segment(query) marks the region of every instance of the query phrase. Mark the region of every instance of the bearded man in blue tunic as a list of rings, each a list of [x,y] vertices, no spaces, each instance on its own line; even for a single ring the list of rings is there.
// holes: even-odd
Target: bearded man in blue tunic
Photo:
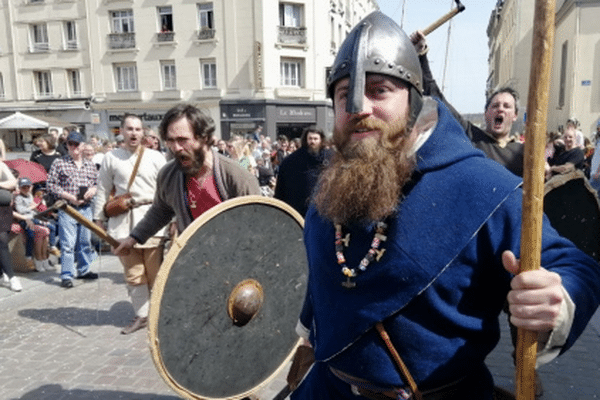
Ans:
[[[340,48],[328,80],[328,91],[333,100],[335,118],[334,143],[337,151],[330,165],[321,175],[306,218],[305,239],[309,268],[308,289],[298,329],[308,340],[314,351],[315,363],[292,395],[293,399],[456,399],[493,399],[493,380],[483,361],[499,341],[499,315],[507,299],[515,326],[539,332],[538,362],[546,362],[568,349],[582,332],[600,302],[600,272],[596,262],[557,234],[545,218],[543,224],[541,269],[517,275],[520,250],[522,198],[521,180],[474,148],[461,127],[441,102],[422,96],[421,70],[413,45],[396,23],[378,11],[369,15],[354,28]]]

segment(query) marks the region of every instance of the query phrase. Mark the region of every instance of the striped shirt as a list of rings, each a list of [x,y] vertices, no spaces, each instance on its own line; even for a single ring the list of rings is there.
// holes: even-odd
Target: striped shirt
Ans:
[[[60,198],[61,193],[66,192],[77,197],[79,193],[79,188],[84,187],[88,188],[97,186],[98,170],[93,162],[83,159],[81,168],[79,168],[69,154],[57,159],[52,163],[47,180],[47,187],[49,191],[57,197]]]

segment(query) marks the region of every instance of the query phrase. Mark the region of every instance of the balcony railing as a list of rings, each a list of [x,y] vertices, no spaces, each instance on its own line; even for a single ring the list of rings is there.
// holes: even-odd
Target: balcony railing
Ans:
[[[109,34],[109,49],[126,49],[135,48],[136,44],[135,37],[135,32],[129,32],[127,33],[113,33]]]
[[[175,32],[160,32],[158,33],[157,34],[157,41],[160,42],[173,42],[174,40]]]
[[[206,40],[213,39],[215,35],[215,29],[205,28],[203,28],[197,32],[197,36],[199,40]]]
[[[37,43],[33,43],[31,47],[31,52],[46,52],[50,50],[49,45],[49,43],[39,42]]]
[[[50,99],[54,98],[54,94],[51,92],[42,92],[36,94],[36,99]]]
[[[286,44],[306,44],[306,27],[295,27],[279,26],[278,37],[278,42]]]
[[[65,49],[68,50],[77,50],[79,46],[77,41],[74,41],[70,40],[72,41],[67,41],[65,44]]]

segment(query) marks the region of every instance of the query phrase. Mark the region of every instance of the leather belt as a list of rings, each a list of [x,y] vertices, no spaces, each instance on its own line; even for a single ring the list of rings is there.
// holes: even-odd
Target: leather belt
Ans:
[[[73,209],[78,210],[85,209],[83,208],[91,207],[91,203],[85,203],[78,206],[75,206],[71,204],[70,205]]]
[[[409,388],[381,388],[365,380],[351,376],[334,368],[329,367],[331,371],[337,378],[350,385],[354,394],[359,395],[372,400],[404,400],[413,399],[413,396]],[[422,391],[423,400],[445,400],[461,393],[462,389],[461,385],[465,378],[462,378],[447,385],[430,390]]]

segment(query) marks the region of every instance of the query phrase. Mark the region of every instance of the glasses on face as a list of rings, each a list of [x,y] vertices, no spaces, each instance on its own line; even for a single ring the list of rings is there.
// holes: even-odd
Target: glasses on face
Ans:
[[[76,142],[75,142],[70,141],[66,143],[68,144],[66,145],[75,147],[79,146],[80,143]]]

